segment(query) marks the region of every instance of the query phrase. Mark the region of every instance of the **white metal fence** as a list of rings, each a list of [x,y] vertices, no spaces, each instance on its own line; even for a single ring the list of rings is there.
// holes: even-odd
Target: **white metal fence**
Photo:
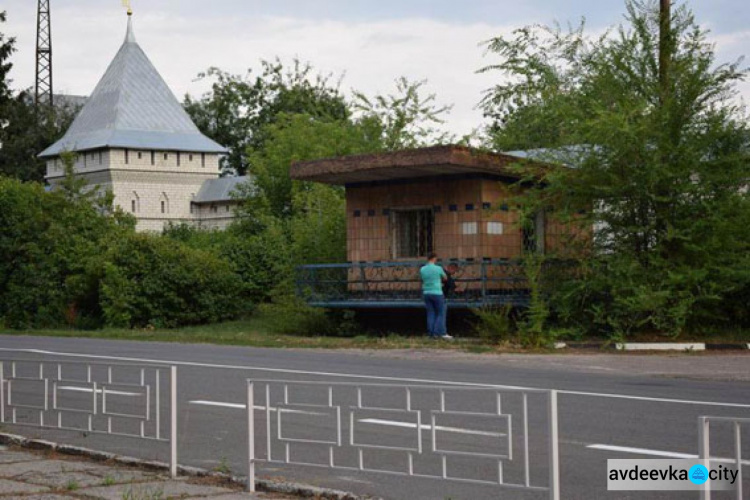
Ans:
[[[170,474],[175,478],[177,469],[177,366],[171,366],[29,360],[0,360],[0,423],[57,430],[80,431],[92,434],[113,435],[169,443]],[[168,412],[168,431],[164,432],[163,406]]]
[[[730,424],[733,430],[734,460],[737,471],[737,478],[735,483],[736,499],[742,500],[743,496],[742,451],[741,433],[743,424],[746,425],[750,424],[750,418],[715,417],[713,416],[702,416],[698,418],[699,441],[699,458],[707,463],[711,462],[710,441],[710,426],[711,422],[721,422]],[[701,491],[701,500],[710,500],[711,496],[711,492],[708,480]]]
[[[554,390],[506,388],[497,386],[473,387],[316,382],[248,379],[247,389],[248,489],[254,492],[256,462],[320,467],[465,482],[548,493],[550,499],[560,499],[559,477],[557,394]],[[539,485],[539,474],[533,472],[530,451],[530,438],[538,438],[543,434],[546,455],[543,459],[548,479]],[[546,427],[530,426],[529,402],[534,397],[535,406],[544,408]],[[450,464],[453,459],[476,460],[476,464],[453,473]],[[265,453],[256,453],[259,443]],[[387,454],[388,458],[376,456],[378,452]],[[387,427],[391,432],[377,432]],[[509,465],[518,463],[510,472]]]

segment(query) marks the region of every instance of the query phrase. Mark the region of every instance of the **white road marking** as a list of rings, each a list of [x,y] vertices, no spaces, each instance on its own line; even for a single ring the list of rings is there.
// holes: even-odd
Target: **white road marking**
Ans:
[[[441,426],[436,426],[435,429],[439,431],[465,434],[470,435],[477,435],[493,437],[503,437],[507,435],[503,433],[458,428]],[[378,425],[416,429],[417,423],[394,421],[380,419],[370,418],[368,419],[360,419],[359,422],[364,423]],[[431,425],[421,424],[420,426],[420,430],[430,430],[432,429]]]
[[[715,406],[750,409],[750,404],[715,402],[676,399],[626,395],[618,394],[599,393],[580,391],[558,390],[557,392],[561,394],[601,397],[620,399],[638,400],[642,401],[659,402],[694,405],[705,406]]]
[[[458,428],[454,427],[436,426],[436,430],[447,432],[460,433],[470,435],[478,435],[492,437],[503,437],[507,434],[494,432]],[[416,423],[386,420],[384,419],[368,418],[366,419],[359,419],[358,422],[368,424],[407,428],[416,429]],[[245,410],[247,406],[244,404],[203,400],[190,400],[190,404],[228,408]],[[316,415],[327,415],[324,413],[310,412],[306,411],[283,408],[281,412],[290,413]],[[421,430],[432,430],[431,425],[423,424],[420,427]],[[266,406],[253,406],[257,410],[265,410]],[[276,412],[277,408],[271,407],[270,411]]]
[[[188,403],[193,404],[207,406],[211,406],[245,410],[248,406],[245,404],[200,400],[192,400]],[[289,413],[313,415],[326,415],[326,413],[313,412],[307,411],[284,408],[281,408],[282,413]],[[259,406],[255,405],[254,410],[266,410],[266,406]],[[271,406],[270,411],[275,412],[279,410]]]
[[[237,409],[246,409],[247,405],[245,404],[231,403],[200,400],[192,400],[188,403],[199,405],[210,406],[223,407]],[[262,408],[265,409],[265,407]]]
[[[588,448],[605,451],[609,451],[636,454],[651,456],[655,456],[680,459],[697,459],[699,455],[667,451],[648,449],[629,447],[601,444],[593,444],[585,446]],[[712,457],[711,462],[736,463],[736,459],[725,458],[721,457]],[[742,460],[742,465],[750,465],[750,461],[746,460]]]
[[[618,446],[602,444],[594,444],[586,446],[587,448],[605,451],[612,451],[616,452],[629,453],[670,458],[685,459],[697,458],[697,454],[690,454],[666,451],[646,449],[630,447]]]
[[[93,389],[85,387],[65,386],[59,386],[57,390],[63,390],[77,392],[82,392],[91,393]],[[110,390],[109,389],[105,392],[109,395],[134,396],[144,396],[144,393],[139,393]],[[101,395],[102,389],[97,389],[96,392]]]
[[[501,390],[527,390],[536,391],[549,389],[541,388],[474,383],[423,379],[336,373],[332,372],[319,372],[273,368],[267,368],[237,365],[225,365],[209,363],[161,360],[141,358],[123,357],[61,352],[33,349],[0,348],[0,351],[13,352],[23,352],[68,357],[85,358],[168,365],[188,366],[207,368],[263,371],[273,373],[280,373],[362,379],[418,383],[423,383],[429,385],[452,385],[458,387],[478,387]],[[559,394],[579,395],[581,396],[624,399],[656,402],[750,409],[750,404],[731,403],[674,399],[579,391],[557,390]]]

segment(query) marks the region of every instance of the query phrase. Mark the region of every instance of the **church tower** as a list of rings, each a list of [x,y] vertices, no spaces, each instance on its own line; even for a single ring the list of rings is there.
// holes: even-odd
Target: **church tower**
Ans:
[[[228,150],[200,132],[136,41],[132,25],[132,13],[128,12],[127,33],[123,44],[84,106],[62,138],[40,154],[47,162],[46,180],[53,187],[64,178],[64,170],[60,155],[67,150],[76,154],[75,173],[91,185],[113,191],[115,204],[136,217],[138,231],[160,231],[168,223],[194,223],[197,219],[193,201],[203,185],[213,184],[219,175],[219,156]]]

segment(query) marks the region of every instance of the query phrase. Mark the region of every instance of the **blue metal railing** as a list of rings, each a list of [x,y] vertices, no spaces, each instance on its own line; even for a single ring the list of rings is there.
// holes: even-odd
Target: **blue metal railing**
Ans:
[[[424,265],[423,261],[391,261],[352,263],[303,265],[296,269],[297,294],[312,306],[336,308],[419,307],[423,305],[419,268]],[[528,290],[526,278],[520,260],[455,260],[440,262],[442,266],[453,269],[452,276],[456,283],[455,291],[447,297],[449,307],[478,307],[507,304],[521,306],[528,304]]]

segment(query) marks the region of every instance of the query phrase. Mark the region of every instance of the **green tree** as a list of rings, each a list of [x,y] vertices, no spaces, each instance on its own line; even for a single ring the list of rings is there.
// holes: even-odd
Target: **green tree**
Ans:
[[[267,125],[263,130],[265,138],[262,148],[248,151],[249,173],[253,175],[253,185],[248,187],[252,196],[244,196],[266,205],[273,216],[288,217],[293,215],[293,201],[297,191],[310,189],[311,184],[293,182],[288,174],[291,163],[340,156],[372,153],[424,146],[448,141],[450,136],[436,128],[451,107],[436,105],[436,95],[421,96],[424,82],[410,82],[405,77],[397,80],[397,95],[379,95],[369,99],[357,91],[353,106],[357,111],[357,117],[335,119],[300,113],[279,113],[275,122]],[[253,204],[252,209],[257,212],[258,206]],[[338,192],[343,192],[338,188],[332,188]]]
[[[427,81],[411,81],[404,76],[396,79],[396,93],[369,97],[361,92],[354,92],[353,109],[359,113],[359,121],[369,121],[380,130],[384,150],[391,151],[453,142],[453,137],[438,127],[444,123],[444,116],[450,112],[452,106],[438,104],[436,94],[423,95],[422,91]]]
[[[576,107],[577,103],[575,90],[581,85],[582,74],[577,71],[585,56],[581,53],[590,49],[591,44],[603,43],[607,35],[598,40],[587,40],[584,35],[584,23],[564,33],[558,25],[550,27],[536,25],[515,29],[511,37],[496,37],[485,43],[488,53],[499,57],[500,62],[480,68],[479,73],[500,72],[505,76],[500,83],[485,91],[480,105],[486,118],[490,119],[487,138],[488,146],[497,151],[523,150],[538,148],[552,148],[570,143],[577,144],[566,126],[570,117],[580,114]]]
[[[249,70],[247,75],[234,75],[213,67],[198,76],[202,79],[214,79],[211,91],[196,99],[189,95],[185,97],[184,106],[191,117],[202,132],[230,149],[230,154],[223,161],[221,168],[243,176],[250,166],[247,152],[261,151],[267,138],[268,126],[274,124],[282,114],[303,114],[322,119],[346,119],[349,115],[349,110],[336,84],[332,82],[330,76],[315,75],[311,65],[295,59],[290,68],[286,68],[278,59],[274,62],[262,61],[262,73],[254,78]]]
[[[24,180],[44,181],[45,163],[36,156],[61,136],[71,123],[77,111],[75,107],[62,105],[49,109],[37,110],[34,104],[32,93],[27,91],[14,92],[11,87],[11,81],[8,76],[12,66],[10,58],[15,51],[15,38],[7,38],[0,30],[0,173]],[[7,15],[3,10],[0,14],[0,23],[4,23]]]
[[[10,111],[9,106],[12,100],[12,94],[10,84],[9,73],[12,67],[10,60],[10,56],[15,52],[15,39],[5,37],[7,36],[0,30],[0,162],[6,153],[4,145],[7,141],[5,129],[9,126],[8,116]],[[0,11],[0,29],[2,29],[2,24],[6,22],[6,11]]]
[[[4,108],[5,127],[0,129],[0,173],[24,180],[43,182],[46,169],[45,161],[36,156],[42,151],[62,136],[72,122],[80,108],[76,106],[57,103],[54,108],[42,107],[38,109],[34,104],[32,92],[22,91],[10,99]]]
[[[673,10],[668,36],[661,38],[659,8],[655,2],[628,2],[625,24],[593,40],[585,36],[582,27],[565,32],[557,28],[528,27],[515,31],[511,37],[491,39],[487,48],[501,60],[483,70],[505,72],[506,80],[488,91],[483,102],[485,113],[495,118],[488,142],[498,150],[548,148],[538,158],[574,167],[550,170],[542,181],[544,189],[530,190],[538,207],[554,207],[558,216],[592,233],[592,254],[582,260],[582,272],[558,290],[563,314],[587,328],[623,334],[644,329],[680,333],[712,318],[749,285],[750,211],[745,187],[750,170],[747,121],[742,108],[733,100],[735,84],[747,74],[739,63],[717,64],[713,48],[685,5]],[[660,77],[659,39],[666,40],[667,76]],[[727,323],[738,319],[723,315]]]
[[[9,61],[10,57],[15,51],[15,38],[6,38],[4,33],[0,30],[0,110],[11,97],[10,82],[8,75],[12,67],[12,63]],[[0,11],[0,23],[5,23],[7,15],[5,11]]]
[[[253,176],[253,184],[248,187],[251,193],[244,193],[244,197],[254,201],[250,207],[254,213],[266,206],[269,214],[278,217],[288,218],[294,214],[293,200],[296,192],[310,188],[311,184],[292,181],[289,174],[290,166],[295,162],[347,155],[370,153],[382,150],[382,143],[377,129],[371,122],[355,123],[349,120],[320,120],[304,114],[280,115],[276,123],[270,125],[264,130],[268,137],[263,148],[249,154],[249,161],[252,166],[249,173]],[[343,190],[338,187],[329,187],[339,193],[343,195]],[[243,215],[251,215],[248,211]]]
[[[294,215],[291,221],[290,231],[293,236],[291,251],[291,257],[296,264],[313,263],[338,263],[346,261],[346,233],[345,200],[340,190],[321,184],[311,184],[296,192],[293,199]]]

